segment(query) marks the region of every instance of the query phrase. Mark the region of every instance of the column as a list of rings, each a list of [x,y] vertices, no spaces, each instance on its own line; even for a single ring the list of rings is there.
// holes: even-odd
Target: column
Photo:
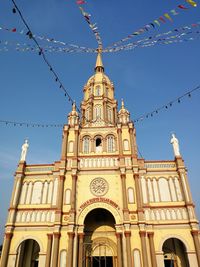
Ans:
[[[75,129],[75,135],[74,148],[74,156],[77,157],[78,153],[78,136],[79,130],[77,129]]]
[[[78,235],[79,239],[78,237],[79,241],[79,247],[78,252],[79,250],[78,261],[78,267],[82,267],[83,265],[83,247],[84,233],[79,233]]]
[[[62,208],[63,200],[63,196],[64,182],[65,176],[63,175],[62,174],[59,178],[59,184],[58,195],[57,206],[58,210],[61,210]]]
[[[68,262],[67,266],[69,267],[73,267],[73,246],[74,234],[73,232],[69,232],[68,235],[68,239],[69,237],[68,242],[68,255],[67,264]]]
[[[124,219],[127,220],[129,219],[128,204],[127,198],[126,183],[126,174],[122,173],[124,174],[121,174],[122,188],[123,205],[123,207]]]
[[[59,245],[60,233],[53,233],[54,240],[53,244],[53,248],[52,255],[53,253],[52,258],[52,266],[58,266],[58,259]]]
[[[68,129],[68,127],[66,126],[64,126],[63,133],[62,148],[61,155],[61,159],[64,160],[66,159],[67,153],[68,137],[68,132],[69,134]]]
[[[121,128],[117,128],[118,137],[119,149],[119,156],[122,156],[123,155],[122,142],[122,129]]]
[[[151,259],[152,267],[157,267],[156,255],[155,253],[154,238],[154,233],[152,232],[148,232],[149,243],[150,249]]]
[[[131,232],[125,232],[126,245],[127,259],[127,267],[132,267],[132,263],[131,250],[131,244],[130,240]]]
[[[71,210],[74,211],[75,211],[76,203],[76,186],[77,176],[76,174],[72,174],[72,184],[71,199]]]
[[[13,234],[11,233],[5,233],[5,237],[3,247],[1,258],[1,267],[7,267],[8,256],[9,256],[10,245],[12,237]]]
[[[142,249],[142,250],[143,266],[147,267],[149,266],[148,261],[147,249],[146,244],[146,232],[144,231],[140,231],[139,234],[140,234]]]
[[[200,265],[200,246],[199,235],[199,231],[197,230],[192,230],[191,232],[193,239],[195,247],[196,254],[198,263],[199,267]]]
[[[117,263],[118,267],[122,267],[123,266],[122,263],[122,243],[121,245],[122,240],[121,242],[122,236],[121,238],[122,234],[120,233],[116,233],[117,241]]]
[[[105,122],[107,121],[107,104],[105,100],[103,102],[103,113],[104,113],[103,117]]]
[[[48,241],[47,244],[47,249],[46,258],[45,267],[50,267],[51,259],[52,244],[52,240],[53,236],[52,234],[47,234]]]
[[[136,194],[137,204],[138,214],[138,218],[139,220],[143,220],[143,211],[142,202],[142,198],[140,186],[139,179],[139,174],[137,173],[138,174],[134,174],[135,182]]]

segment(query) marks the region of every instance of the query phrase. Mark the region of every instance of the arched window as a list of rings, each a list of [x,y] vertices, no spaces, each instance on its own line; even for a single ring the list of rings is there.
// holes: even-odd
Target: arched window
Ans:
[[[114,152],[115,150],[115,143],[114,136],[111,135],[107,137],[107,152]]]
[[[42,191],[43,186],[42,182],[38,181],[39,182],[35,182],[33,188],[32,197],[31,204],[39,204],[41,203]]]
[[[109,94],[109,90],[106,86],[105,93],[105,94],[107,98]]]
[[[70,141],[69,144],[68,152],[72,153],[73,151],[74,142],[72,141]]]
[[[134,203],[135,202],[134,197],[134,192],[133,188],[128,188],[128,202],[130,203]]]
[[[141,260],[140,251],[138,249],[134,249],[133,253],[134,259],[134,267],[141,267]]]
[[[96,105],[94,108],[95,113],[94,111],[95,120],[96,119],[101,119],[102,115],[102,109],[101,105]]]
[[[95,87],[95,96],[100,96],[101,94],[101,87],[99,85]]]
[[[83,138],[83,153],[89,153],[90,151],[90,138],[87,136]]]
[[[90,97],[92,94],[92,89],[91,86],[88,90],[88,93]]]
[[[85,113],[85,117],[87,121],[86,122],[90,119],[90,108],[87,108]]]
[[[66,205],[70,204],[70,197],[71,193],[70,189],[67,189],[65,192],[65,204],[68,204]]]
[[[169,187],[167,179],[164,178],[160,178],[158,183],[159,185],[160,197],[161,195],[161,201],[171,201],[171,195],[170,197]]]
[[[126,138],[123,142],[124,149],[125,151],[129,150],[129,142]]]
[[[102,141],[101,137],[97,137],[95,141],[96,149],[96,153],[101,153],[102,151]]]
[[[109,107],[108,106],[107,113],[108,122],[112,122],[112,109]]]
[[[67,265],[66,266],[67,262],[66,264],[67,255],[67,251],[66,250],[62,250],[60,253],[60,267],[66,267]]]

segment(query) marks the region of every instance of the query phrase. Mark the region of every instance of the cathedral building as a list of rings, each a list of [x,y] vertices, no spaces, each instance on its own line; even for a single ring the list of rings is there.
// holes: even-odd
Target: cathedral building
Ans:
[[[198,223],[188,182],[187,171],[180,153],[177,138],[173,135],[171,142],[174,149],[174,160],[146,160],[138,156],[136,137],[136,130],[134,124],[130,119],[130,112],[126,109],[123,100],[119,109],[114,94],[114,85],[105,74],[100,52],[98,52],[94,75],[90,77],[83,89],[83,100],[81,104],[81,116],[77,113],[75,102],[68,116],[68,123],[63,126],[61,155],[60,159],[51,164],[30,165],[26,163],[26,155],[28,147],[28,141],[23,145],[21,157],[15,175],[14,184],[6,226],[0,267],[136,267],[200,267],[200,244]]]

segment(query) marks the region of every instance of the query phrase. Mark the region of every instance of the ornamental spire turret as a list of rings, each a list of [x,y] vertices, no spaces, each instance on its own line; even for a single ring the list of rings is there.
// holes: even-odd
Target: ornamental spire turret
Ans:
[[[76,104],[74,100],[72,107],[72,111],[69,113],[68,118],[68,123],[71,127],[75,127],[74,126],[79,124],[79,116],[77,111],[76,110]]]
[[[100,48],[98,48],[97,51],[98,52],[96,62],[95,68],[95,72],[104,72],[104,68],[101,55],[102,51],[102,49]]]
[[[130,115],[129,111],[125,108],[124,101],[122,98],[121,103],[121,108],[118,113],[118,119],[119,123],[126,124],[129,122],[130,122]]]

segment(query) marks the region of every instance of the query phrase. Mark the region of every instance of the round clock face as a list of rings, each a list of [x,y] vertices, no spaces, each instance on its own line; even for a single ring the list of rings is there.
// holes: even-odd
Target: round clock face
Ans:
[[[98,177],[98,178],[93,179],[90,184],[90,187],[91,193],[95,195],[96,196],[101,196],[105,195],[108,191],[108,185],[107,181],[103,178]]]

